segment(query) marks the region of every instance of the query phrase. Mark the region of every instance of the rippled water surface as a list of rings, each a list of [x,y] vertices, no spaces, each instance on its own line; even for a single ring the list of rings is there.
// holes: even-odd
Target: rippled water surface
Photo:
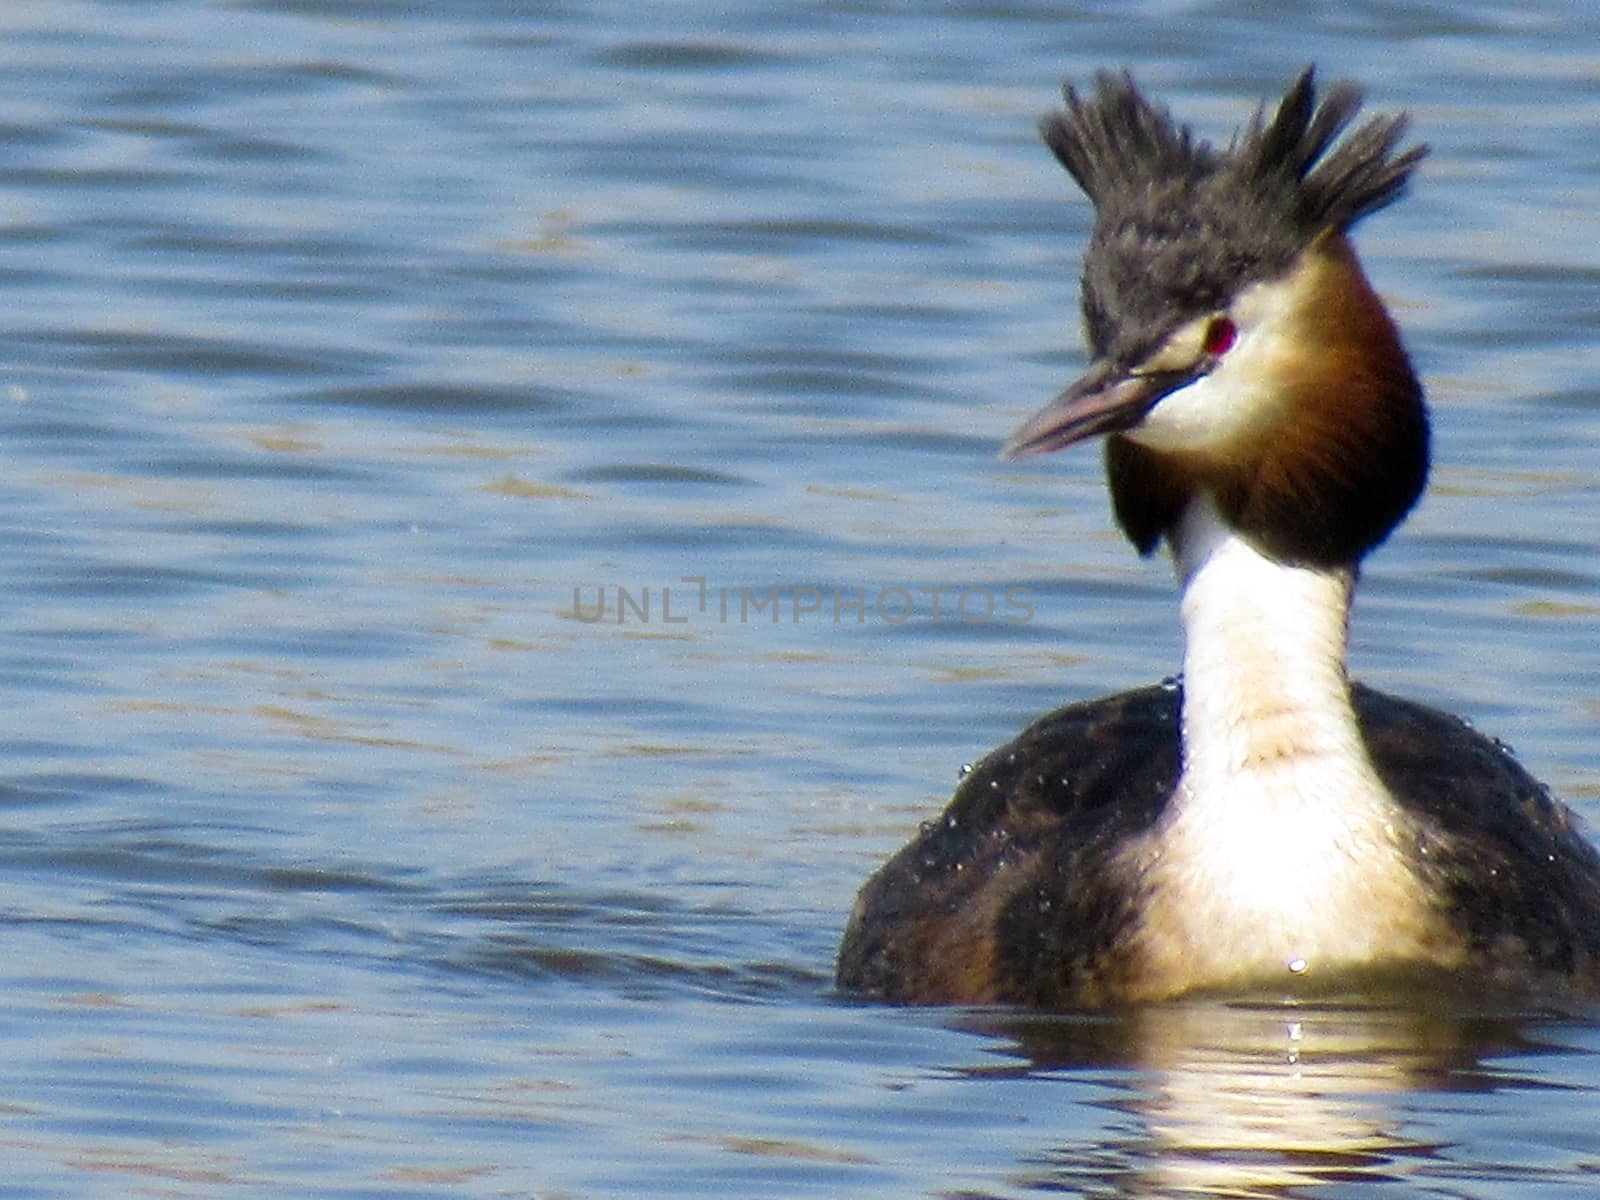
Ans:
[[[0,1192],[8,1196],[995,1197],[1061,1195],[1588,1197],[1600,1170],[1600,1026],[1576,1016],[1426,1013],[1413,1006],[1181,1003],[1119,1020],[884,1009],[830,993],[832,949],[859,881],[942,803],[960,767],[1053,705],[1169,674],[1178,653],[1170,579],[1113,534],[1093,450],[1014,467],[994,459],[1004,433],[1080,367],[1074,275],[1089,212],[1034,134],[1061,78],[1123,64],[1217,138],[1307,62],[1363,80],[1378,107],[1407,108],[1434,151],[1410,199],[1362,226],[1357,242],[1403,324],[1435,405],[1437,465],[1430,498],[1368,568],[1354,633],[1357,670],[1374,683],[1467,713],[1600,821],[1600,474],[1600,24],[1586,1],[1265,7],[1251,4],[546,4],[174,1],[0,8],[0,287],[1,729]]]

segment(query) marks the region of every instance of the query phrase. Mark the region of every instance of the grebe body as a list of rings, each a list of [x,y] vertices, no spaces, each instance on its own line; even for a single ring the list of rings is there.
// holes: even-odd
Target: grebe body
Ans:
[[[1350,695],[1367,755],[1401,810],[1388,851],[1408,866],[1411,878],[1370,890],[1358,882],[1348,917],[1357,933],[1340,960],[1301,951],[1294,913],[1258,911],[1240,935],[1206,922],[1172,919],[1183,885],[1171,886],[1158,867],[1181,769],[1181,687],[1177,683],[1147,687],[1051,712],[971,769],[944,813],[878,871],[861,891],[840,951],[839,985],[900,1004],[1016,1004],[1046,1008],[1103,1007],[1168,998],[1195,989],[1316,987],[1400,968],[1434,979],[1451,974],[1484,991],[1522,992],[1529,984],[1576,997],[1592,991],[1600,955],[1600,865],[1566,809],[1501,746],[1448,714],[1355,684]],[[1248,838],[1249,852],[1272,857],[1279,848]],[[1335,837],[1322,853],[1347,854]],[[1346,860],[1359,873],[1367,860]]]
[[[1015,433],[1005,453],[1020,458],[1102,435],[1116,519],[1141,554],[1167,546],[1180,584],[1185,648],[1182,681],[1059,709],[989,756],[962,783],[949,807],[863,887],[839,949],[840,986],[900,1002],[1101,1006],[1162,999],[1196,989],[1320,985],[1366,972],[1592,992],[1600,978],[1600,859],[1569,812],[1499,746],[1454,717],[1349,682],[1345,638],[1359,561],[1401,522],[1425,486],[1429,432],[1420,389],[1393,324],[1344,235],[1357,219],[1397,198],[1425,148],[1400,149],[1402,118],[1374,118],[1351,130],[1360,94],[1337,84],[1319,105],[1307,70],[1266,122],[1260,114],[1226,151],[1218,153],[1145,99],[1126,76],[1102,75],[1088,100],[1067,88],[1067,109],[1045,121],[1045,140],[1096,205],[1096,224],[1084,262],[1083,309],[1093,362],[1085,375]]]

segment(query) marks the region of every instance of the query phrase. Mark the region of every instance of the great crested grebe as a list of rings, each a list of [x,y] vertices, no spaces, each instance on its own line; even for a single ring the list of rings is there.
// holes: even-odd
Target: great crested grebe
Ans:
[[[1101,74],[1090,97],[1065,88],[1065,109],[1044,120],[1043,139],[1096,207],[1082,274],[1082,309],[1093,362],[1085,375],[1014,433],[1003,453],[1022,458],[1102,435],[1116,521],[1142,555],[1166,541],[1179,576],[1184,643],[1182,686],[1153,686],[1063,708],[1043,718],[969,772],[945,812],[863,886],[843,938],[836,971],[840,987],[900,1002],[1099,1006],[1156,1000],[1199,988],[1292,987],[1373,973],[1593,993],[1600,978],[1600,860],[1568,811],[1496,744],[1452,716],[1351,683],[1346,674],[1347,619],[1359,560],[1397,526],[1422,492],[1428,467],[1428,424],[1419,386],[1393,324],[1344,235],[1358,219],[1398,198],[1426,147],[1401,148],[1405,117],[1373,117],[1351,128],[1362,98],[1351,84],[1334,84],[1319,104],[1308,68],[1267,120],[1262,112],[1220,152],[1142,96],[1128,75]]]

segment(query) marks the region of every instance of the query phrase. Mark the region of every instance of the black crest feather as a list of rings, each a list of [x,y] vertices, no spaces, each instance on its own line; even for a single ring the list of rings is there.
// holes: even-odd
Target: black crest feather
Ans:
[[[1325,230],[1341,231],[1397,198],[1427,148],[1419,144],[1400,150],[1406,122],[1403,115],[1374,116],[1352,129],[1361,104],[1361,91],[1350,83],[1336,83],[1318,102],[1313,68],[1304,70],[1267,120],[1262,109],[1226,149],[1218,151],[1141,94],[1129,74],[1100,73],[1088,98],[1067,85],[1064,110],[1046,117],[1040,129],[1049,147],[1095,205],[1097,222],[1085,257],[1083,306],[1089,339],[1097,355],[1134,359],[1177,322],[1221,305],[1243,284],[1285,272],[1300,251]]]

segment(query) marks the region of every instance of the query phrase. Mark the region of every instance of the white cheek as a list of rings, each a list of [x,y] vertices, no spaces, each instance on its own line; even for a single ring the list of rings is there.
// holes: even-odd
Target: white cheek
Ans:
[[[1259,329],[1242,336],[1209,373],[1162,398],[1140,424],[1123,435],[1137,443],[1159,451],[1196,453],[1222,452],[1254,438],[1274,418],[1274,390],[1265,384],[1273,375],[1269,367],[1275,348],[1270,333]]]
[[[1139,444],[1158,451],[1202,451],[1226,444],[1230,439],[1234,420],[1226,391],[1218,387],[1215,371],[1164,397],[1146,416],[1140,424],[1125,433],[1126,437]]]

